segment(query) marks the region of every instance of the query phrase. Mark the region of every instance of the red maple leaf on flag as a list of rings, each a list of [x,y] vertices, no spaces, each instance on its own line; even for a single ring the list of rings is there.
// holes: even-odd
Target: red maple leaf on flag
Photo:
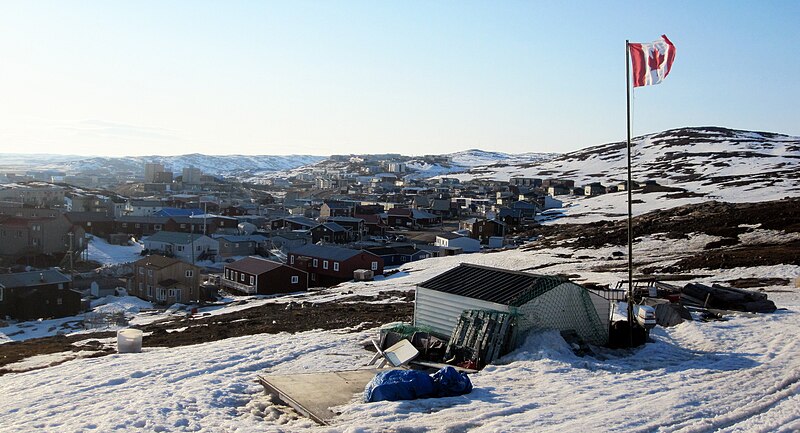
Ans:
[[[665,56],[657,49],[651,49],[650,55],[648,59],[648,63],[650,70],[656,70],[660,69],[661,65],[665,60]]]

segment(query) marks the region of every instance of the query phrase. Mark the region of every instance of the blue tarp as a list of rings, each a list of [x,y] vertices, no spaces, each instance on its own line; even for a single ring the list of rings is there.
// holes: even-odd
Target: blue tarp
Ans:
[[[432,377],[423,372],[414,370],[390,370],[378,373],[367,385],[364,392],[364,400],[367,402],[409,400],[420,398],[456,396],[468,393],[472,390],[472,385],[466,374],[457,372],[454,368],[447,366],[434,373]]]

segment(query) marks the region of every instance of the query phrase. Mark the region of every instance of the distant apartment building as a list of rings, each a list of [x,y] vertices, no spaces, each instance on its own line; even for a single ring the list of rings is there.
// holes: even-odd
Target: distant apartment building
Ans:
[[[202,183],[202,172],[199,168],[191,167],[184,167],[182,173],[182,180],[183,184],[188,185],[198,185]]]
[[[163,164],[157,163],[145,163],[145,183],[157,183],[156,178],[159,173],[165,172]]]
[[[0,186],[0,202],[4,202],[7,204],[21,205],[33,207],[60,207],[64,205],[65,190],[63,187],[43,182],[28,182],[30,183],[11,184],[7,184]]]
[[[404,173],[407,171],[407,167],[405,163],[399,162],[393,162],[389,163],[387,168],[389,172],[394,173]]]

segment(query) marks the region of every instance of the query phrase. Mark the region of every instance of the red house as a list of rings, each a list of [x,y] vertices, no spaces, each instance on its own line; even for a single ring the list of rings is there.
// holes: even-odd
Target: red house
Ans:
[[[305,291],[308,287],[308,275],[305,271],[280,263],[257,257],[249,257],[225,265],[221,286],[248,294],[260,294],[264,295]]]
[[[373,271],[375,275],[383,274],[384,262],[382,258],[367,251],[337,247],[313,245],[305,245],[289,251],[288,256],[288,265],[307,271],[309,276],[309,287],[319,286],[328,287],[353,279],[354,271],[358,269],[364,269]]]

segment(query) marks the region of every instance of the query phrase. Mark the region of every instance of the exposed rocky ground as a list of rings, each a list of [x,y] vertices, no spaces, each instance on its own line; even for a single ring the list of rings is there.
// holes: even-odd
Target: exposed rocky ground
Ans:
[[[695,269],[710,269],[785,264],[800,264],[800,241],[789,239],[785,242],[756,245],[740,245],[739,236],[755,229],[776,230],[787,234],[800,232],[800,198],[787,198],[782,200],[754,203],[727,203],[712,201],[652,212],[633,218],[633,229],[634,239],[647,235],[662,234],[671,239],[686,239],[692,234],[704,233],[722,239],[707,244],[704,253],[687,256],[669,268],[659,269],[642,269],[645,273],[685,271]],[[569,245],[580,248],[595,248],[610,245],[627,245],[627,221],[619,220],[582,224],[550,225],[535,228],[529,234],[542,236],[542,240],[527,248],[546,248],[558,245],[567,240],[575,240]]]
[[[136,327],[144,332],[143,347],[172,347],[203,343],[227,338],[266,333],[271,334],[283,332],[295,333],[317,329],[338,329],[347,328],[356,329],[369,328],[397,321],[410,321],[413,313],[413,294],[402,292],[385,292],[376,297],[353,296],[335,302],[276,303],[263,305],[230,313],[205,317],[187,317]],[[115,353],[115,348],[104,346],[99,340],[115,337],[116,332],[97,332],[95,333],[47,337],[7,343],[0,345],[0,375],[11,372],[5,366],[33,356],[63,352],[93,351],[91,358]]]

